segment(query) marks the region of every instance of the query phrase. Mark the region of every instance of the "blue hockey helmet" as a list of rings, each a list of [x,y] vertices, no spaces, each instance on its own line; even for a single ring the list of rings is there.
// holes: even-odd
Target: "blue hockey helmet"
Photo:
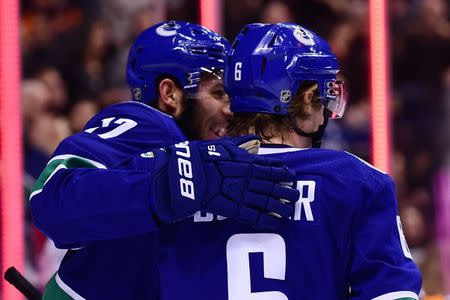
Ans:
[[[148,104],[157,100],[157,90],[156,83],[159,78],[166,76],[176,79],[186,93],[195,93],[202,72],[213,73],[224,69],[224,63],[229,46],[228,41],[220,35],[200,25],[181,21],[171,21],[160,23],[150,27],[141,33],[136,39],[129,52],[127,66],[127,80],[133,99]]]
[[[314,33],[296,24],[289,23],[267,24],[254,23],[246,26],[238,35],[233,44],[227,60],[224,79],[225,87],[231,98],[231,111],[236,112],[250,112],[288,115],[288,109],[303,81],[315,81],[318,85],[318,93],[320,102],[332,113],[331,118],[338,118],[343,115],[346,103],[343,92],[343,83],[335,78],[339,70],[339,65],[327,42]]]

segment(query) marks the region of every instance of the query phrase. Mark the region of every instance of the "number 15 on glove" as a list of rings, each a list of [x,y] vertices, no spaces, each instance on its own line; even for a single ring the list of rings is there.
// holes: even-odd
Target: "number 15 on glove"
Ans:
[[[284,167],[282,161],[267,157],[254,155],[239,147],[229,140],[218,140],[214,141],[204,141],[184,142],[158,150],[153,151],[153,180],[152,185],[154,199],[156,199],[155,208],[159,219],[167,224],[193,215],[198,211],[207,212],[235,219],[261,229],[275,229],[293,214],[294,204],[300,194],[297,190],[286,186],[286,182],[296,181],[295,174]]]

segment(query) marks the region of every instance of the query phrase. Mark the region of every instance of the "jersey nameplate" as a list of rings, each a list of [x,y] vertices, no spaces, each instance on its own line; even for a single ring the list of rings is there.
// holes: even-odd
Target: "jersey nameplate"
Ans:
[[[315,212],[313,208],[313,203],[315,199],[316,181],[310,180],[298,180],[296,187],[300,192],[299,198],[295,204],[295,209],[293,219],[295,221],[313,222],[317,220]],[[215,215],[208,213],[198,211],[193,217],[193,222],[211,222],[215,220],[220,221],[227,219],[227,218],[219,215]]]

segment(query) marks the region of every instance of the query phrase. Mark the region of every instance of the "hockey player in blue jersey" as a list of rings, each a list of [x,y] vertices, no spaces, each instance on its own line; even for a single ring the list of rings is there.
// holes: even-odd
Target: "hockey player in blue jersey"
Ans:
[[[30,206],[36,226],[52,239],[57,247],[68,250],[57,272],[46,288],[44,299],[159,299],[159,276],[157,267],[158,231],[163,224],[175,222],[200,211],[217,213],[257,227],[275,227],[281,224],[282,218],[287,219],[293,209],[292,205],[280,203],[280,199],[296,200],[297,194],[277,183],[293,179],[293,173],[282,167],[281,163],[271,159],[262,159],[239,148],[230,140],[207,142],[183,142],[188,138],[218,138],[223,136],[230,116],[228,98],[224,91],[221,76],[228,43],[223,37],[199,25],[172,21],[151,26],[138,37],[130,51],[127,68],[127,78],[134,100],[110,106],[92,118],[82,131],[61,142],[36,184],[30,198]]]
[[[245,300],[369,300],[417,299],[421,286],[421,276],[412,259],[401,228],[393,182],[389,176],[347,152],[311,148],[320,138],[321,127],[328,117],[341,117],[345,108],[342,83],[337,80],[338,62],[326,42],[309,30],[294,24],[250,24],[241,31],[234,42],[226,65],[225,86],[231,98],[231,108],[234,113],[229,129],[231,135],[258,134],[263,138],[263,145],[258,152],[263,156],[281,158],[297,175],[295,187],[300,192],[291,221],[277,230],[253,230],[212,214],[200,214],[179,224],[166,225],[161,236],[160,273],[162,300],[186,299]]]

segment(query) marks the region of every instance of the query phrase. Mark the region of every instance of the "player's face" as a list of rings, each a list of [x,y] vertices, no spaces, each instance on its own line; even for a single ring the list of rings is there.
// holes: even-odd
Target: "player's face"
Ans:
[[[197,139],[216,139],[224,136],[230,119],[232,116],[230,109],[230,103],[229,98],[224,89],[223,80],[215,75],[203,76],[200,82],[197,95],[193,109],[192,119],[193,125],[193,129]]]

